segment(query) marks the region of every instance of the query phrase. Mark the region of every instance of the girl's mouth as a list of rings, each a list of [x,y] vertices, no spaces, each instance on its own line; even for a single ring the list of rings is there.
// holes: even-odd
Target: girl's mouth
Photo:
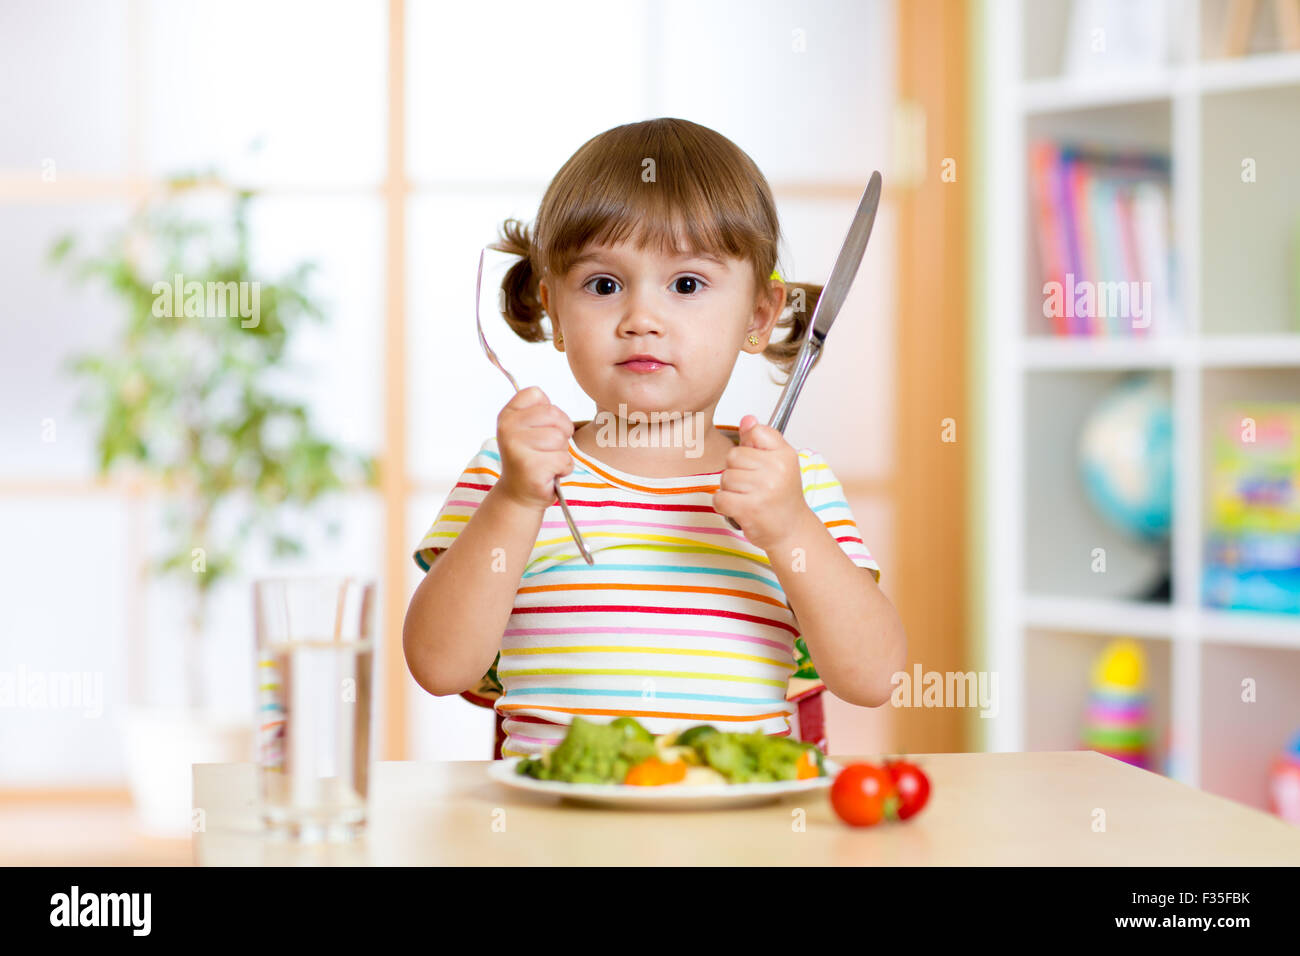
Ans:
[[[621,363],[618,367],[631,371],[641,373],[646,373],[655,371],[667,367],[666,363],[650,360],[637,359]]]

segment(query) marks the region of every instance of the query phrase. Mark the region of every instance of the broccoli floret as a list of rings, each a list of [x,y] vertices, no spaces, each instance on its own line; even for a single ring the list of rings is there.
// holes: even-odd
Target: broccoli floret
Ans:
[[[740,735],[728,733],[717,733],[700,738],[695,745],[697,751],[706,765],[711,767],[728,778],[732,782],[742,782],[748,780],[755,769],[750,759],[750,754],[740,741]]]
[[[607,726],[612,729],[616,728],[621,729],[626,736],[649,743],[654,743],[654,737],[649,731],[632,717],[618,717]]]
[[[724,775],[733,783],[784,781],[797,779],[797,761],[806,747],[799,742],[755,732],[746,734],[732,733],[720,733],[706,736],[697,742],[696,748],[706,764]]]
[[[720,732],[716,727],[706,724],[691,727],[679,733],[674,744],[681,746],[693,746],[705,736],[716,734]]]
[[[578,783],[622,783],[631,767],[656,755],[655,739],[633,718],[619,718],[607,724],[600,724],[575,717],[561,743],[543,757],[520,760],[516,772],[539,779]],[[734,783],[786,781],[797,779],[799,757],[812,745],[761,733],[725,733],[708,726],[707,732],[682,734],[678,741],[685,739],[704,765],[712,768]]]
[[[641,729],[639,724],[630,729],[625,722],[599,724],[575,717],[569,727],[564,740],[551,751],[548,761],[532,758],[521,761],[517,771],[540,779],[577,783],[622,783],[631,767],[655,755],[653,739],[635,732]]]

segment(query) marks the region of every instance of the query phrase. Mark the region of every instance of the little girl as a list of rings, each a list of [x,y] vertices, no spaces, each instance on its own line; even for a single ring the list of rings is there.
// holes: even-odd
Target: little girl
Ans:
[[[792,733],[791,680],[820,681],[839,698],[874,707],[890,698],[892,675],[905,669],[906,639],[895,609],[878,588],[879,568],[862,541],[838,481],[819,453],[790,446],[780,433],[747,414],[736,427],[712,422],[740,351],[762,354],[789,373],[822,287],[782,282],[774,269],[780,230],[769,185],[750,157],[722,135],[686,120],[663,118],[616,127],[589,140],[567,161],[546,190],[531,238],[526,226],[508,219],[496,249],[519,256],[503,280],[505,320],[526,341],[546,341],[542,315],[549,317],[553,342],[598,410],[594,418],[574,423],[536,387],[522,388],[498,414],[496,430],[467,466],[414,555],[426,575],[413,596],[404,623],[405,656],[414,679],[430,693],[491,700],[503,720],[502,756],[532,755],[560,741],[575,714],[599,723],[631,715],[655,735],[703,722],[738,732]],[[594,564],[584,562],[553,491],[556,476]],[[788,289],[796,290],[790,318],[782,320]],[[790,329],[784,341],[769,341],[775,328]]]

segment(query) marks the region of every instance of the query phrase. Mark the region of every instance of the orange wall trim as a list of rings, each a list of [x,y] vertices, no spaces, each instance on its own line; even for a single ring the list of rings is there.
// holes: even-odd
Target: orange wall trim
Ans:
[[[898,189],[897,332],[899,362],[897,456],[899,479],[895,603],[906,628],[909,646],[908,673],[919,663],[924,672],[965,671],[968,658],[966,607],[966,447],[972,439],[966,396],[969,309],[967,286],[966,208],[970,179],[967,116],[969,10],[963,0],[899,0],[898,5],[898,101],[920,108],[925,118],[924,166],[917,180]],[[898,708],[894,723],[897,746],[902,753],[967,751],[964,715],[955,708]],[[943,420],[955,421],[956,442],[942,441]]]

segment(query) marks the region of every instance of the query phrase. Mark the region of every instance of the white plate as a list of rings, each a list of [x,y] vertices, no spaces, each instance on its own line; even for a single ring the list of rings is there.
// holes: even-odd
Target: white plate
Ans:
[[[523,758],[516,756],[490,762],[488,778],[505,786],[535,793],[557,796],[582,805],[647,810],[699,810],[757,805],[777,800],[784,796],[814,791],[830,786],[841,767],[829,758],[824,759],[825,776],[792,781],[734,784],[641,786],[621,784],[576,784],[557,781],[545,781],[518,774],[515,767]]]

